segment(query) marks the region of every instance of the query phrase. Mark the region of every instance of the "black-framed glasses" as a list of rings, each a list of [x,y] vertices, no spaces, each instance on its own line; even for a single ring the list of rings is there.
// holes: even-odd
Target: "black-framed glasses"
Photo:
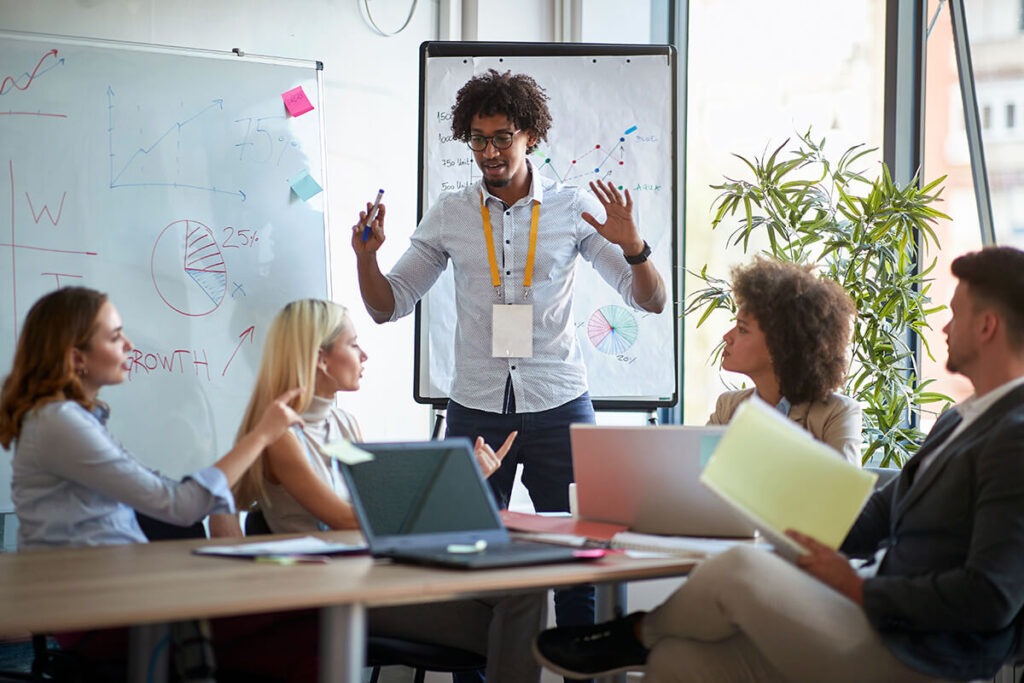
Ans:
[[[497,150],[508,149],[512,144],[515,134],[521,131],[517,130],[512,132],[500,132],[491,136],[475,135],[470,135],[467,141],[468,146],[472,151],[481,152],[485,150],[489,141]]]

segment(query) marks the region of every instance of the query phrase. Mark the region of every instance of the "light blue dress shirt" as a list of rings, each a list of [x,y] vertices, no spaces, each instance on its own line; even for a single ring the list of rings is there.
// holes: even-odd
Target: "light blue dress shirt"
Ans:
[[[19,524],[18,535],[19,549],[48,546],[125,544],[147,540],[136,520],[134,510],[169,523],[191,525],[211,513],[234,513],[234,502],[226,477],[215,467],[204,468],[181,481],[175,481],[145,467],[111,436],[105,425],[108,412],[100,405],[91,412],[74,401],[56,401],[37,408],[25,416],[20,435],[16,441],[12,463],[12,496]]]
[[[505,401],[506,378],[511,377],[518,412],[538,412],[560,406],[582,395],[587,389],[586,370],[578,343],[572,310],[576,262],[582,255],[631,307],[641,310],[632,297],[632,272],[619,247],[607,241],[580,217],[585,210],[603,221],[606,212],[598,200],[583,188],[562,185],[533,171],[530,194],[509,207],[488,192],[482,181],[462,190],[443,195],[425,215],[411,238],[411,245],[387,276],[395,297],[393,320],[409,314],[452,261],[455,281],[455,305],[454,374],[450,397],[466,407],[501,414]],[[533,358],[492,358],[492,305],[497,304],[533,304]],[[481,191],[490,211],[495,250],[502,279],[498,293],[492,285],[480,207]],[[527,297],[523,285],[533,200],[540,203],[538,235],[532,287]],[[367,309],[379,323],[384,319],[378,310]]]

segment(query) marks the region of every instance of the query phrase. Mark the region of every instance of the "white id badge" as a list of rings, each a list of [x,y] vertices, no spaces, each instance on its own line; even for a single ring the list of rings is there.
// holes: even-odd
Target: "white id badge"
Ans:
[[[533,308],[531,304],[494,304],[492,308],[492,356],[502,358],[527,358],[532,357],[532,340]]]

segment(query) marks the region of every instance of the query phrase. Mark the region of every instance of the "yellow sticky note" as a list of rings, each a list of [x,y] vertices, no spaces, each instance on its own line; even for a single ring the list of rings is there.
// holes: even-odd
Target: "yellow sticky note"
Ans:
[[[814,537],[831,548],[838,548],[872,491],[876,476],[849,463],[830,447],[816,440],[804,430],[763,401],[754,397],[739,407],[701,475],[704,484],[753,519],[773,542],[789,528]]]

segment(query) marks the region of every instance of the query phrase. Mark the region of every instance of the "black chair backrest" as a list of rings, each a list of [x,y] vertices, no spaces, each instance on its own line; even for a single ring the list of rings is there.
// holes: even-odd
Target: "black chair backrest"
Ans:
[[[258,508],[253,508],[246,514],[245,529],[245,536],[264,535],[273,533],[266,520],[264,513]]]
[[[207,537],[206,529],[201,521],[189,526],[176,525],[153,518],[136,511],[136,517],[139,524],[149,541],[203,538]]]

